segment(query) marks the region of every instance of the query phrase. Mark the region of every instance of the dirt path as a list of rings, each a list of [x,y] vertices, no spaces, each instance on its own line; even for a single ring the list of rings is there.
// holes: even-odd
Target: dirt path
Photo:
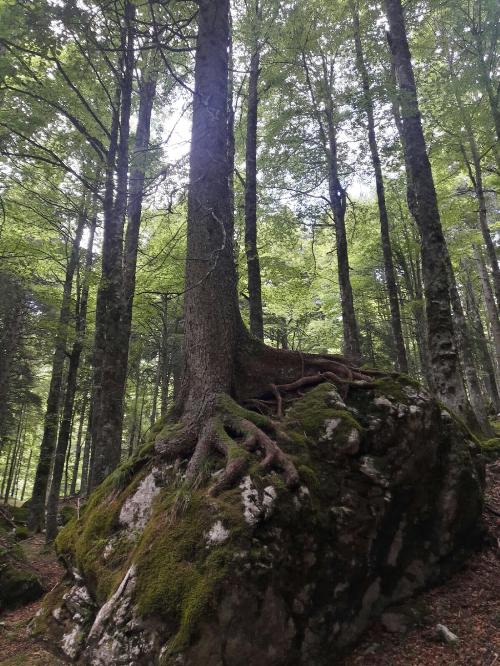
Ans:
[[[42,598],[21,608],[0,615],[0,666],[56,666],[64,664],[47,651],[38,643],[27,636],[26,627],[31,619],[41,606]],[[53,550],[46,547],[43,535],[37,535],[20,543],[28,559],[40,576],[45,589],[49,591],[55,586],[62,576],[63,570],[57,561]]]
[[[388,633],[379,621],[366,633],[362,641],[350,656],[342,662],[342,666],[412,666],[500,666],[500,517],[486,509],[485,518],[489,533],[489,545],[469,560],[466,567],[443,585],[435,588],[420,596],[415,602],[424,612],[421,624],[403,635]],[[488,482],[486,500],[492,510],[500,513],[500,461],[488,467]],[[436,639],[435,627],[437,623],[443,624],[460,638],[456,646],[445,645]]]

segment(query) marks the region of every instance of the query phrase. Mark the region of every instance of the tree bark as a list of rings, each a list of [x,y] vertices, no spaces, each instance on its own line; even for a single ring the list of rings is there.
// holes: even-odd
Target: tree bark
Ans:
[[[389,25],[389,40],[399,88],[402,113],[402,130],[405,141],[404,149],[407,156],[412,185],[416,196],[415,215],[421,238],[423,278],[425,294],[429,348],[433,370],[435,388],[439,397],[450,407],[463,414],[466,409],[466,400],[463,389],[455,346],[450,303],[447,261],[448,252],[442,229],[430,163],[428,158],[419,109],[415,82],[401,4],[400,0],[385,0],[386,11]]]
[[[62,300],[55,342],[55,347],[52,364],[52,370],[44,422],[44,430],[32,493],[28,523],[29,530],[40,531],[44,523],[44,510],[52,460],[56,443],[59,418],[62,383],[71,306],[71,296],[74,274],[78,263],[79,249],[83,231],[86,221],[85,214],[80,214],[66,269]]]
[[[104,200],[104,236],[102,256],[102,276],[99,288],[96,315],[95,354],[96,369],[95,374],[93,422],[92,427],[93,451],[91,479],[91,488],[96,487],[120,462],[123,419],[123,408],[124,362],[122,322],[123,316],[123,232],[127,210],[130,124],[134,61],[134,46],[135,32],[134,28],[135,6],[131,0],[126,0],[122,40],[123,58],[123,71],[116,96],[120,104],[119,124],[114,118],[115,126],[112,131],[112,142],[116,144],[116,195],[113,201],[114,183],[114,156],[108,167],[106,189]],[[119,140],[116,136],[119,128]]]
[[[233,221],[232,217],[228,152],[228,92],[229,0],[200,0],[199,5],[195,71],[195,86],[190,164],[190,184],[188,200],[188,222],[184,314],[185,340],[183,381],[178,401],[187,420],[194,425],[198,419],[215,409],[217,394],[232,392],[237,336],[241,321],[238,309],[235,266],[233,255]]]
[[[380,224],[382,249],[383,251],[385,280],[389,301],[391,320],[391,326],[396,356],[396,367],[401,372],[408,373],[408,364],[402,328],[397,286],[391,244],[389,222],[381,163],[377,142],[375,128],[374,107],[369,74],[366,66],[361,38],[361,30],[357,0],[350,0],[350,4],[353,21],[356,58],[356,64],[361,80],[363,95],[363,109],[366,115],[368,130],[368,139],[375,178]]]
[[[90,226],[90,233],[85,261],[84,274],[75,325],[75,337],[69,357],[69,363],[66,384],[63,412],[54,458],[51,481],[47,499],[45,527],[46,531],[45,538],[47,543],[53,542],[57,534],[57,518],[59,497],[65,460],[71,433],[79,367],[85,337],[90,281],[93,256],[93,245],[97,221],[96,202],[94,200],[92,220]]]
[[[259,101],[258,86],[260,71],[260,55],[259,46],[256,39],[251,57],[248,90],[247,113],[246,144],[245,208],[245,247],[248,276],[248,299],[250,315],[250,333],[262,341],[264,337],[260,265],[257,241],[257,140],[258,106]]]

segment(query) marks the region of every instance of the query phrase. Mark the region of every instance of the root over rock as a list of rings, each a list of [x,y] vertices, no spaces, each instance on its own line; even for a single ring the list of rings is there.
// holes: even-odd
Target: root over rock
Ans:
[[[326,665],[353,642],[376,614],[448,575],[478,542],[482,499],[482,470],[477,447],[471,435],[427,393],[401,377],[349,380],[349,392],[339,393],[339,382],[324,378],[298,387],[304,394],[289,403],[284,388],[251,406],[264,412],[249,411],[224,397],[191,446],[189,457],[181,455],[186,442],[182,429],[171,425],[156,433],[157,447],[152,444],[119,469],[94,493],[83,512],[61,532],[56,545],[68,568],[68,580],[50,595],[32,630],[58,644],[60,650],[81,664],[153,664],[193,666],[239,666],[243,663],[265,666]]]

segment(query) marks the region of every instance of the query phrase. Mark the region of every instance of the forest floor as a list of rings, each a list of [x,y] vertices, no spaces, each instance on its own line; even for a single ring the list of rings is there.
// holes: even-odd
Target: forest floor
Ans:
[[[465,567],[443,585],[429,590],[412,602],[423,612],[418,624],[403,634],[389,633],[380,622],[375,622],[351,654],[342,661],[342,666],[457,666],[500,666],[500,516],[493,512],[500,513],[500,460],[488,466],[486,504],[495,512],[486,509],[484,517],[488,532],[487,544],[469,559]],[[64,663],[50,653],[38,642],[27,636],[26,626],[42,604],[42,599],[0,616],[0,666],[58,666]],[[61,578],[63,571],[52,550],[45,547],[43,535],[37,535],[22,542],[27,557],[39,574],[46,590],[52,589]],[[447,645],[437,640],[435,626],[442,623],[460,639],[457,645]]]
[[[42,598],[18,609],[6,612],[0,616],[0,666],[58,666],[64,663],[46,650],[41,644],[27,635],[26,629],[29,622],[42,605]],[[50,591],[59,581],[63,574],[63,569],[56,559],[54,551],[45,545],[44,535],[39,534],[24,540],[21,544],[28,560],[39,575],[45,590]]]

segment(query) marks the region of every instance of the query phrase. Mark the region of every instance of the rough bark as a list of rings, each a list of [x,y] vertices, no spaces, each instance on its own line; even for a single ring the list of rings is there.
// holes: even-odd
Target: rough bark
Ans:
[[[201,0],[199,5],[195,71],[195,91],[193,103],[193,120],[190,162],[190,185],[188,201],[188,217],[185,300],[184,309],[185,341],[185,358],[183,383],[178,401],[193,422],[215,407],[214,400],[218,394],[232,391],[237,337],[240,320],[237,303],[236,276],[233,254],[233,226],[228,164],[228,88],[229,0]]]
[[[463,414],[466,402],[459,371],[458,359],[455,347],[449,293],[449,281],[446,263],[448,252],[441,225],[435,189],[424,137],[409,46],[407,39],[402,7],[400,0],[385,0],[386,12],[389,25],[389,40],[399,88],[402,117],[402,131],[405,138],[404,149],[407,155],[412,184],[416,195],[415,215],[421,238],[423,278],[425,292],[429,349],[433,370],[435,388],[440,398],[448,405]]]
[[[32,531],[37,531],[42,528],[44,521],[44,510],[51,465],[57,438],[61,396],[61,391],[71,308],[71,296],[74,274],[78,263],[79,249],[83,231],[87,219],[83,213],[79,218],[66,268],[65,278],[58,326],[56,334],[51,376],[44,420],[44,430],[31,498],[28,525]]]
[[[260,71],[260,56],[259,47],[257,43],[251,55],[248,89],[246,139],[246,165],[245,188],[245,247],[248,276],[248,299],[250,315],[250,332],[257,338],[263,340],[264,336],[261,285],[260,264],[257,241],[257,139],[258,107],[259,101],[258,86]]]
[[[402,328],[397,286],[390,235],[389,220],[385,196],[385,190],[380,157],[376,138],[374,108],[369,74],[366,66],[362,43],[358,4],[358,0],[350,0],[350,6],[353,20],[356,63],[362,86],[363,94],[362,102],[367,122],[368,140],[375,179],[379,214],[385,278],[390,308],[391,326],[396,356],[396,364],[399,371],[408,373],[408,365]]]

